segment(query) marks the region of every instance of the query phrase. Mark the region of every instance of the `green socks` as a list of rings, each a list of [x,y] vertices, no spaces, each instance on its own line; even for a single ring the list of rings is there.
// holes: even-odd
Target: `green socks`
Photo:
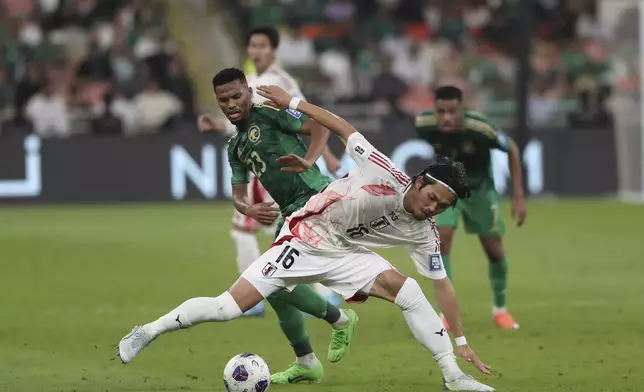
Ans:
[[[488,269],[490,282],[493,293],[493,298],[494,306],[498,308],[504,308],[506,305],[506,295],[508,276],[508,264],[506,259],[498,261],[489,261]]]

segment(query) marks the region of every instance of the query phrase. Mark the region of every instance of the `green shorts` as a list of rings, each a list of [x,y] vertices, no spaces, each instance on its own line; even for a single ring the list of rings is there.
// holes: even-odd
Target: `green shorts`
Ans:
[[[455,208],[450,208],[436,217],[436,222],[437,226],[457,227],[458,219],[462,215],[466,232],[470,234],[475,234],[486,237],[498,237],[503,235],[505,231],[499,196],[496,190],[491,186],[485,186],[479,189],[473,189],[470,198],[459,200]]]

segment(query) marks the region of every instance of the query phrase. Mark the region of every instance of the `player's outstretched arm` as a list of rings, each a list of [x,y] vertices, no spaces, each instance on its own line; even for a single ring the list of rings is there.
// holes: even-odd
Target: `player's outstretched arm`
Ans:
[[[474,364],[483,374],[490,374],[490,367],[480,360],[467,344],[464,335],[458,305],[454,288],[448,277],[442,279],[433,281],[434,285],[435,295],[440,308],[445,316],[455,338],[458,353],[465,361]]]
[[[356,129],[344,120],[322,108],[304,101],[298,98],[294,98],[284,90],[277,86],[259,86],[256,90],[258,94],[274,102],[279,108],[296,110],[301,111],[333,133],[339,136],[345,144],[349,136],[357,131]]]

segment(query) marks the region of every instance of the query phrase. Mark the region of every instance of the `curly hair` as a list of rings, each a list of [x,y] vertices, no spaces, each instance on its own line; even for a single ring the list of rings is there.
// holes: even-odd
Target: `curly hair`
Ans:
[[[247,80],[243,71],[237,68],[227,68],[220,71],[214,76],[212,80],[212,84],[213,88],[238,80],[242,82],[243,84],[247,84]]]
[[[415,183],[421,176],[423,182],[421,188],[427,185],[436,183],[435,179],[444,183],[456,192],[457,198],[454,203],[459,199],[464,199],[469,197],[471,193],[471,186],[464,166],[462,163],[443,156],[436,156],[435,161],[412,178]],[[429,176],[433,177],[434,179],[430,178]]]

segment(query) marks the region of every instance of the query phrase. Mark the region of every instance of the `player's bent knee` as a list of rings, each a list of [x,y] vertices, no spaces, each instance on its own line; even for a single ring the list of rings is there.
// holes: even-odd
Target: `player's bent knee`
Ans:
[[[393,269],[390,269],[381,273],[376,279],[370,290],[370,296],[377,297],[392,302],[394,302],[399,292],[408,278],[397,271]]]
[[[264,299],[263,295],[250,281],[243,277],[240,277],[228,291],[231,298],[241,310],[243,312],[248,311]]]

